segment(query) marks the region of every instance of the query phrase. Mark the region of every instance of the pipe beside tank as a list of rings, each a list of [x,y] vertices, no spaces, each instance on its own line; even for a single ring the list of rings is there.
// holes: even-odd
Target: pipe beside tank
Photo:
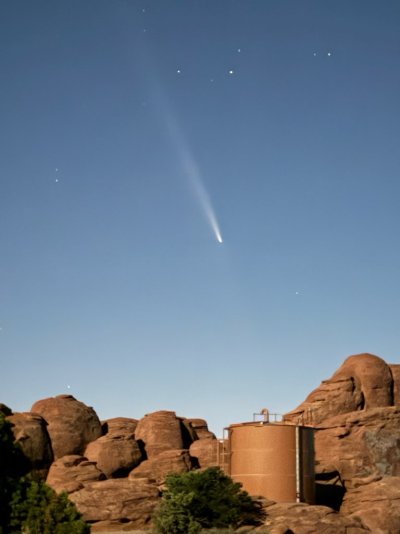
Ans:
[[[234,480],[242,483],[244,489],[252,495],[260,495],[277,502],[305,502],[311,504],[315,503],[314,470],[314,432],[312,428],[281,423],[251,422],[231,425],[228,429],[229,441],[229,473]]]

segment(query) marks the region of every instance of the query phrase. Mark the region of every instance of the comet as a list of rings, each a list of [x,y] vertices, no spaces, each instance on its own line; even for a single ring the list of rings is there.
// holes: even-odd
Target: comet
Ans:
[[[211,199],[207,191],[198,165],[187,143],[182,134],[178,124],[174,116],[170,113],[168,109],[164,109],[169,132],[185,174],[188,178],[193,192],[212,231],[219,245],[223,243],[222,235],[215,211],[212,204]]]

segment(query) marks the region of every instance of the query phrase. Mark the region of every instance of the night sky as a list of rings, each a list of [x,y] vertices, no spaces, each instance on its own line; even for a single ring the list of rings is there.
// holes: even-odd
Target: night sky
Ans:
[[[219,436],[224,426],[249,419],[264,406],[279,414],[294,408],[351,353],[370,352],[399,364],[400,342],[400,149],[400,1],[388,0],[0,0],[0,313],[1,401],[16,411],[26,411],[38,399],[67,392],[95,408],[100,417],[128,416],[138,418],[157,409],[172,409],[182,416],[206,418]]]

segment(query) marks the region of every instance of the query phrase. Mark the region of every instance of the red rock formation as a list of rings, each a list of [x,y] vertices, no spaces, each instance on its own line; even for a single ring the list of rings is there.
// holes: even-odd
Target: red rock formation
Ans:
[[[156,486],[146,479],[135,479],[121,478],[89,483],[82,489],[73,493],[68,496],[77,506],[86,521],[95,522],[106,522],[102,525],[107,527],[109,523],[120,524],[124,529],[130,529],[146,527],[149,523],[155,507],[159,501],[159,492]]]
[[[88,483],[105,479],[105,475],[97,468],[95,463],[88,461],[85,457],[77,455],[67,455],[55,461],[50,468],[46,482],[57,492],[65,491],[71,493],[83,488]]]
[[[215,439],[215,435],[209,431],[207,423],[204,419],[194,418],[187,418],[183,420],[189,424],[192,429],[194,430],[196,439],[200,439],[213,438]]]
[[[163,484],[167,475],[173,473],[180,473],[189,471],[193,465],[188,451],[180,449],[178,450],[171,450],[163,451],[156,455],[156,456],[144,461],[128,475],[130,479],[143,478],[147,478],[155,481],[159,485]]]
[[[205,438],[194,441],[190,447],[189,452],[191,457],[197,460],[198,464],[201,468],[205,468],[212,467],[218,465],[218,449],[219,443],[217,439],[213,438]]]
[[[361,519],[364,526],[377,534],[395,534],[400,532],[400,482],[400,407],[393,405],[398,402],[399,380],[398,365],[390,366],[377,356],[364,354],[349,357],[333,376],[310,394],[297,409],[285,415],[285,420],[316,427],[315,441],[317,492],[321,501],[340,508],[340,512],[347,517]]]
[[[61,395],[56,397],[44,399],[37,402],[33,405],[31,411],[40,415],[45,419],[48,424],[48,431],[50,436],[53,452],[56,459],[66,455],[77,454],[82,454],[87,444],[101,436],[102,434],[101,424],[93,408],[87,406],[70,395]]]
[[[323,506],[314,506],[303,503],[275,503],[269,502],[265,509],[267,514],[265,524],[261,529],[265,529],[266,525],[269,534],[365,534],[371,532],[368,528],[364,526],[359,518],[353,517],[349,517],[341,513],[336,512],[330,508]],[[379,531],[373,531],[377,534]]]
[[[348,357],[343,364],[330,379],[322,382],[320,387],[314,390],[298,408],[285,415],[285,420],[308,425],[316,425],[332,416],[377,407],[386,407],[394,405],[393,392],[394,385],[392,373],[389,365],[380,358],[370,354],[361,354]]]
[[[53,453],[49,435],[47,431],[47,424],[43,418],[38,415],[30,413],[16,413],[7,417],[7,420],[13,424],[12,430],[16,440],[20,445],[24,454],[30,462],[33,472],[37,477],[45,479],[53,459]]]
[[[147,415],[139,421],[135,432],[135,436],[137,440],[142,442],[144,446],[146,454],[149,459],[166,450],[172,450],[183,449],[183,444],[181,422],[174,412],[170,411],[158,411]]]
[[[345,494],[344,501],[340,512],[350,518],[361,518],[363,524],[367,527],[375,534],[398,534],[400,531],[400,477],[385,476],[380,480],[360,485]]]
[[[108,429],[107,434],[88,444],[84,454],[90,461],[96,462],[98,467],[108,478],[125,476],[143,460],[143,455],[135,438],[135,430],[137,425],[137,421],[133,419],[123,418],[115,418],[107,421],[102,425]]]

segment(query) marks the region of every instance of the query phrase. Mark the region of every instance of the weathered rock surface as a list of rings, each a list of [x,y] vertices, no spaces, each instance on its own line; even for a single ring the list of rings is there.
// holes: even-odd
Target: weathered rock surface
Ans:
[[[182,435],[181,422],[174,412],[170,411],[158,411],[146,415],[139,421],[135,432],[135,436],[137,440],[143,443],[147,457],[149,459],[164,451],[171,450],[183,449],[184,445]]]
[[[192,467],[192,461],[187,450],[178,449],[180,450],[170,450],[161,452],[156,456],[144,461],[135,469],[129,474],[129,478],[133,480],[139,478],[147,478],[155,481],[159,485],[163,484],[167,475],[169,474],[176,473],[175,474],[189,471]]]
[[[339,472],[343,483],[349,488],[357,484],[359,479],[374,479],[385,475],[400,476],[400,407],[395,406],[384,408],[377,408],[340,415],[328,419],[318,425],[318,429],[315,435],[316,467],[317,473]]]
[[[218,449],[219,443],[217,439],[213,438],[205,438],[194,441],[191,445],[189,451],[191,457],[197,460],[199,467],[206,468],[218,465]]]
[[[380,480],[372,482],[368,484],[360,485],[345,494],[344,500],[341,510],[342,513],[351,518],[359,517],[366,526],[375,534],[398,534],[400,531],[400,477],[386,476]]]
[[[108,433],[122,435],[134,435],[139,420],[131,418],[123,417],[115,417],[102,421],[102,430],[104,435]]]
[[[107,434],[88,444],[84,454],[89,460],[97,463],[97,466],[108,478],[125,476],[143,460],[143,454],[135,438],[135,431],[137,424],[136,420],[125,418],[117,418],[106,421],[106,426],[103,422],[103,427],[108,429]]]
[[[70,498],[77,506],[86,521],[95,522],[102,521],[122,523],[125,528],[141,528],[148,525],[155,507],[159,499],[159,492],[156,486],[146,479],[132,479],[124,478],[122,479],[111,479],[99,482],[93,482],[88,484],[82,489],[71,494]]]
[[[50,468],[46,482],[57,492],[65,491],[71,493],[81,489],[89,483],[105,479],[105,475],[97,468],[95,463],[88,461],[85,457],[77,455],[67,455],[55,461]]]
[[[22,413],[16,413],[6,418],[13,424],[12,430],[15,438],[20,445],[25,456],[29,461],[34,474],[38,477],[45,479],[48,471],[53,460],[53,453],[49,435],[47,431],[47,424],[43,418],[36,414],[26,412]]]
[[[386,364],[381,358],[367,354],[349,357],[333,376],[310,394],[304,403],[285,416],[285,420],[316,427],[315,440],[317,491],[320,502],[340,509],[341,514],[351,518],[357,517],[373,532],[379,534],[399,534],[400,466],[400,408],[398,404],[399,378],[399,366]]]
[[[196,438],[200,440],[202,439],[215,438],[215,434],[209,431],[207,423],[204,419],[194,418],[185,418],[185,422],[189,424],[192,429],[194,430]]]
[[[56,459],[66,455],[77,454],[82,454],[87,444],[101,436],[102,434],[101,424],[93,408],[87,406],[70,395],[61,395],[56,397],[44,399],[37,402],[32,406],[31,412],[39,414],[45,419],[48,424],[48,432],[50,436],[53,452]]]
[[[377,356],[369,354],[362,354],[348,357],[343,364],[331,378],[322,382],[321,386],[314,390],[298,408],[285,415],[285,420],[307,425],[317,425],[332,416],[372,408],[394,406],[393,394],[394,388],[393,376],[389,365]]]
[[[336,512],[329,508],[324,506],[313,506],[302,503],[278,503],[268,505],[266,509],[267,516],[265,524],[270,534],[283,534],[290,532],[293,534],[365,534],[372,531],[365,527],[359,519],[345,516],[341,513]]]

